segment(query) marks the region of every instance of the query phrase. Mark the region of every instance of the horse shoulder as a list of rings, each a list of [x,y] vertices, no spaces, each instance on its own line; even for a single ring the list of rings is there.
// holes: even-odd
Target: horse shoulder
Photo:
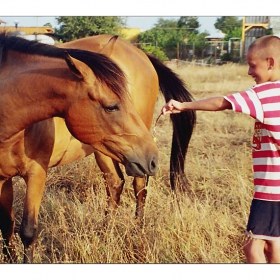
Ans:
[[[48,120],[39,122],[35,124],[30,126],[26,129],[19,132],[13,136],[8,140],[0,144],[0,177],[7,179],[12,177],[16,175],[20,175],[25,176],[30,172],[31,172],[35,162],[39,164],[46,169],[48,164],[53,147],[54,139],[52,118]]]

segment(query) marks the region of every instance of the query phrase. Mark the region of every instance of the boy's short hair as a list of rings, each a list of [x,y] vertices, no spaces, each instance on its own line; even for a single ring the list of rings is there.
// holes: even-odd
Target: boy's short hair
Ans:
[[[269,57],[274,57],[280,60],[280,38],[277,36],[272,35],[268,35],[261,37],[252,42],[247,51],[256,50],[259,52],[259,55],[262,55],[264,59],[268,58]]]

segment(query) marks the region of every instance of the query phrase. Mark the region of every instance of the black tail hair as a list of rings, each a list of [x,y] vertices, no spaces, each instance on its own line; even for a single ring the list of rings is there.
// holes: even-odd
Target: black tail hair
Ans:
[[[178,185],[183,189],[187,189],[187,179],[184,171],[186,154],[196,121],[196,115],[195,111],[186,111],[179,114],[170,115],[173,126],[173,132],[170,163],[170,179],[171,187],[174,191]],[[160,89],[167,103],[171,98],[181,102],[189,102],[194,99],[187,89],[186,84],[170,69],[153,56],[147,54],[147,55],[154,67],[158,75]]]

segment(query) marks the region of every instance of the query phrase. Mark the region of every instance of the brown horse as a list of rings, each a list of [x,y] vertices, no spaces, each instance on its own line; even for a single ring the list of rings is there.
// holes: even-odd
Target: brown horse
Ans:
[[[183,81],[173,72],[158,60],[123,40],[109,35],[100,35],[81,39],[59,45],[57,47],[66,48],[77,48],[101,53],[111,58],[124,72],[127,78],[129,92],[134,106],[148,129],[151,128],[156,101],[159,91],[159,87],[167,102],[172,98],[182,101],[192,101],[192,96],[188,91]],[[187,186],[187,181],[184,172],[184,165],[186,153],[196,119],[195,112],[189,111],[181,114],[171,115],[173,126],[173,136],[170,163],[170,178],[172,190],[176,188],[176,186],[183,187]],[[97,163],[104,174],[107,181],[106,186],[109,197],[109,206],[115,210],[120,201],[120,197],[124,183],[124,177],[118,164],[115,160],[97,151],[94,152]],[[142,220],[144,213],[145,198],[147,194],[145,178],[138,176],[134,178],[133,185],[137,203],[136,210],[136,215]],[[94,151],[84,145],[82,147],[72,139],[72,146],[62,144],[55,148],[52,157],[56,157],[56,153],[64,154],[67,149],[68,159],[64,162],[72,162],[78,154],[86,156]],[[67,133],[66,129],[61,128],[63,125],[62,120],[55,120],[56,124],[63,133],[57,134],[56,139],[62,137],[66,137]]]
[[[65,50],[16,37],[11,37],[3,33],[0,37],[0,148],[0,226],[4,242],[4,252],[11,262],[16,257],[13,243],[14,217],[12,206],[13,198],[12,177],[16,175],[22,176],[27,186],[22,221],[20,229],[20,236],[24,246],[24,262],[32,262],[34,244],[38,226],[38,214],[45,183],[47,170],[56,140],[54,132],[56,128],[52,117],[58,116],[64,119],[67,128],[76,139],[91,146],[97,151],[110,157],[124,165],[128,175],[135,176],[154,175],[157,167],[157,148],[150,133],[134,108],[127,91],[127,83],[123,71],[110,59],[104,55],[87,51],[72,49]]]

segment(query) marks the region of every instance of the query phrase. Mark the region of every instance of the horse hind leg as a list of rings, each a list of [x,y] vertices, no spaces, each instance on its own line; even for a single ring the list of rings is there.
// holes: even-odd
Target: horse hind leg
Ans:
[[[12,208],[13,200],[13,191],[12,180],[11,178],[7,180],[0,182],[0,226],[4,243],[3,246],[4,261],[6,262],[13,263],[17,261],[17,258],[13,241],[14,237],[14,228],[15,224],[14,213]]]

